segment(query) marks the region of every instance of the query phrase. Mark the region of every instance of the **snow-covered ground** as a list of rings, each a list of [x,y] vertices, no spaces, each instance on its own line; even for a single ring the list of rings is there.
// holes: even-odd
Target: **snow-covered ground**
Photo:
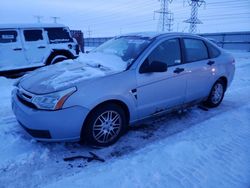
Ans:
[[[0,188],[8,187],[23,188],[35,187],[60,188],[67,187],[147,187],[190,188],[194,187],[209,188],[250,188],[250,182],[250,73],[250,52],[233,52],[236,59],[236,73],[233,83],[226,93],[223,103],[218,108],[205,111],[196,107],[191,108],[182,114],[173,113],[152,120],[133,128],[114,145],[103,149],[96,149],[74,143],[45,143],[37,142],[30,138],[18,124],[11,110],[10,97],[13,81],[0,76]],[[66,162],[62,158],[80,155],[89,155],[90,150],[105,159],[105,163],[94,161],[90,162],[80,159],[74,161]]]

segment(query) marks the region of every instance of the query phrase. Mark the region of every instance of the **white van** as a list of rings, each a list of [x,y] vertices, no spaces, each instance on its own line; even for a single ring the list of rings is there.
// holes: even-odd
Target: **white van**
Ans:
[[[13,25],[0,25],[0,72],[13,71],[22,69],[33,68],[39,67],[56,63],[66,59],[73,59],[77,57],[79,53],[79,47],[75,39],[72,38],[69,28],[63,25],[59,24],[27,24],[17,25],[11,24]]]

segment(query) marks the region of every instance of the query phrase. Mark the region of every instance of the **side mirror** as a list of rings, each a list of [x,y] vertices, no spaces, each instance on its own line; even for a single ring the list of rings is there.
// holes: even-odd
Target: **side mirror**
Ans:
[[[161,72],[166,72],[168,67],[167,68],[167,64],[163,62],[158,61],[154,61],[150,64],[146,63],[144,66],[143,64],[140,70],[140,73],[146,73]]]

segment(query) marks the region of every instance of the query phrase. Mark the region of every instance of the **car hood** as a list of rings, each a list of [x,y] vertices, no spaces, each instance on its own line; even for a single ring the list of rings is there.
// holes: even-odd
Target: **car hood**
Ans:
[[[91,81],[97,78],[102,77],[124,71],[127,67],[127,63],[125,62],[119,57],[115,55],[98,53],[90,53],[88,54],[82,54],[75,60],[66,60],[57,64],[41,68],[34,71],[26,75],[20,79],[18,86],[32,93],[37,94],[41,94],[50,93],[71,87],[76,86],[84,81]]]

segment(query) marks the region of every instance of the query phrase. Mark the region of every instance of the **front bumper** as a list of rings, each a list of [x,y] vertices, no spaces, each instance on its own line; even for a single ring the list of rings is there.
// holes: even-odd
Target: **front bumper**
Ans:
[[[84,121],[86,117],[89,112],[89,110],[80,106],[74,106],[69,108],[61,109],[63,110],[50,111],[34,109],[22,103],[18,98],[16,94],[17,90],[13,90],[12,95],[12,108],[17,120],[28,133],[37,140],[44,141],[76,141],[80,140],[81,131]]]

